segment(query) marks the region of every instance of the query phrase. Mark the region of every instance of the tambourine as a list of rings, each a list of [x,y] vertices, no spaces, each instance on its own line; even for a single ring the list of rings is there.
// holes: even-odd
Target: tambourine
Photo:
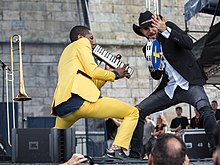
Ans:
[[[152,40],[148,40],[147,44],[146,45],[146,50],[145,55],[147,62],[148,67],[152,68],[156,70],[158,70],[160,68],[161,62],[161,53],[160,55],[161,51],[160,45],[158,41],[159,40],[154,39]]]

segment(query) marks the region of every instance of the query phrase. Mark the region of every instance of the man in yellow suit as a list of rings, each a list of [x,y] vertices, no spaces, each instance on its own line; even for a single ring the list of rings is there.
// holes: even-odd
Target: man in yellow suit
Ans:
[[[112,157],[127,157],[122,150],[128,150],[132,135],[137,123],[139,115],[138,109],[124,102],[111,98],[105,97],[101,97],[99,89],[104,85],[106,81],[113,81],[124,77],[128,72],[124,69],[127,65],[123,68],[119,67],[113,70],[108,67],[105,67],[109,69],[102,69],[96,64],[92,54],[92,48],[95,44],[92,32],[86,26],[76,26],[71,29],[70,36],[71,42],[63,51],[58,64],[58,82],[54,94],[51,114],[56,116],[56,121],[55,128],[61,129],[70,128],[79,118],[119,118],[123,120],[119,128],[112,146],[107,152],[107,156]]]

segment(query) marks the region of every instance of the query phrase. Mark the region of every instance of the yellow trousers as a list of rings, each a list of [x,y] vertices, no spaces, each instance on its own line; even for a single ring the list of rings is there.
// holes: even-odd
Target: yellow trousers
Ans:
[[[54,128],[61,129],[63,129],[71,127],[78,119],[83,118],[118,118],[123,119],[123,120],[119,128],[113,144],[121,147],[125,149],[126,150],[128,150],[133,133],[134,130],[137,124],[138,119],[139,115],[139,112],[137,108],[121,101],[112,98],[104,97],[99,99],[98,100],[98,101],[94,103],[89,102],[85,101],[81,107],[80,108],[80,109],[65,117],[61,118],[57,116],[56,119],[56,123]]]

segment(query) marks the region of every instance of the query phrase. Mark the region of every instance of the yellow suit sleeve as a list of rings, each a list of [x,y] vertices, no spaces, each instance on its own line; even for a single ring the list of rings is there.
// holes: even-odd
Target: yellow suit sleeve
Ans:
[[[88,39],[86,38],[82,38],[80,42],[78,42],[77,49],[79,57],[78,55],[78,57],[80,61],[83,66],[86,73],[87,74],[95,80],[103,80],[101,81],[103,82],[95,83],[102,86],[104,83],[103,81],[114,81],[115,77],[115,75],[113,72],[105,70],[101,68],[96,64],[92,55],[92,51],[90,43]]]

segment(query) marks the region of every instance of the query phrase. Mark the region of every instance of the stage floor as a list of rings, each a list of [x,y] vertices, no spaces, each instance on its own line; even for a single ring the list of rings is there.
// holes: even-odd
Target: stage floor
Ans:
[[[106,165],[110,165],[114,164],[121,165],[147,165],[147,160],[111,160],[105,161],[102,159],[98,158],[94,158],[94,163]],[[198,160],[190,160],[190,165],[213,165],[213,161],[210,159],[202,159]],[[0,165],[12,165],[10,164],[17,165],[56,165],[59,163],[20,163],[4,162],[0,162]],[[86,162],[85,164],[87,164]]]

